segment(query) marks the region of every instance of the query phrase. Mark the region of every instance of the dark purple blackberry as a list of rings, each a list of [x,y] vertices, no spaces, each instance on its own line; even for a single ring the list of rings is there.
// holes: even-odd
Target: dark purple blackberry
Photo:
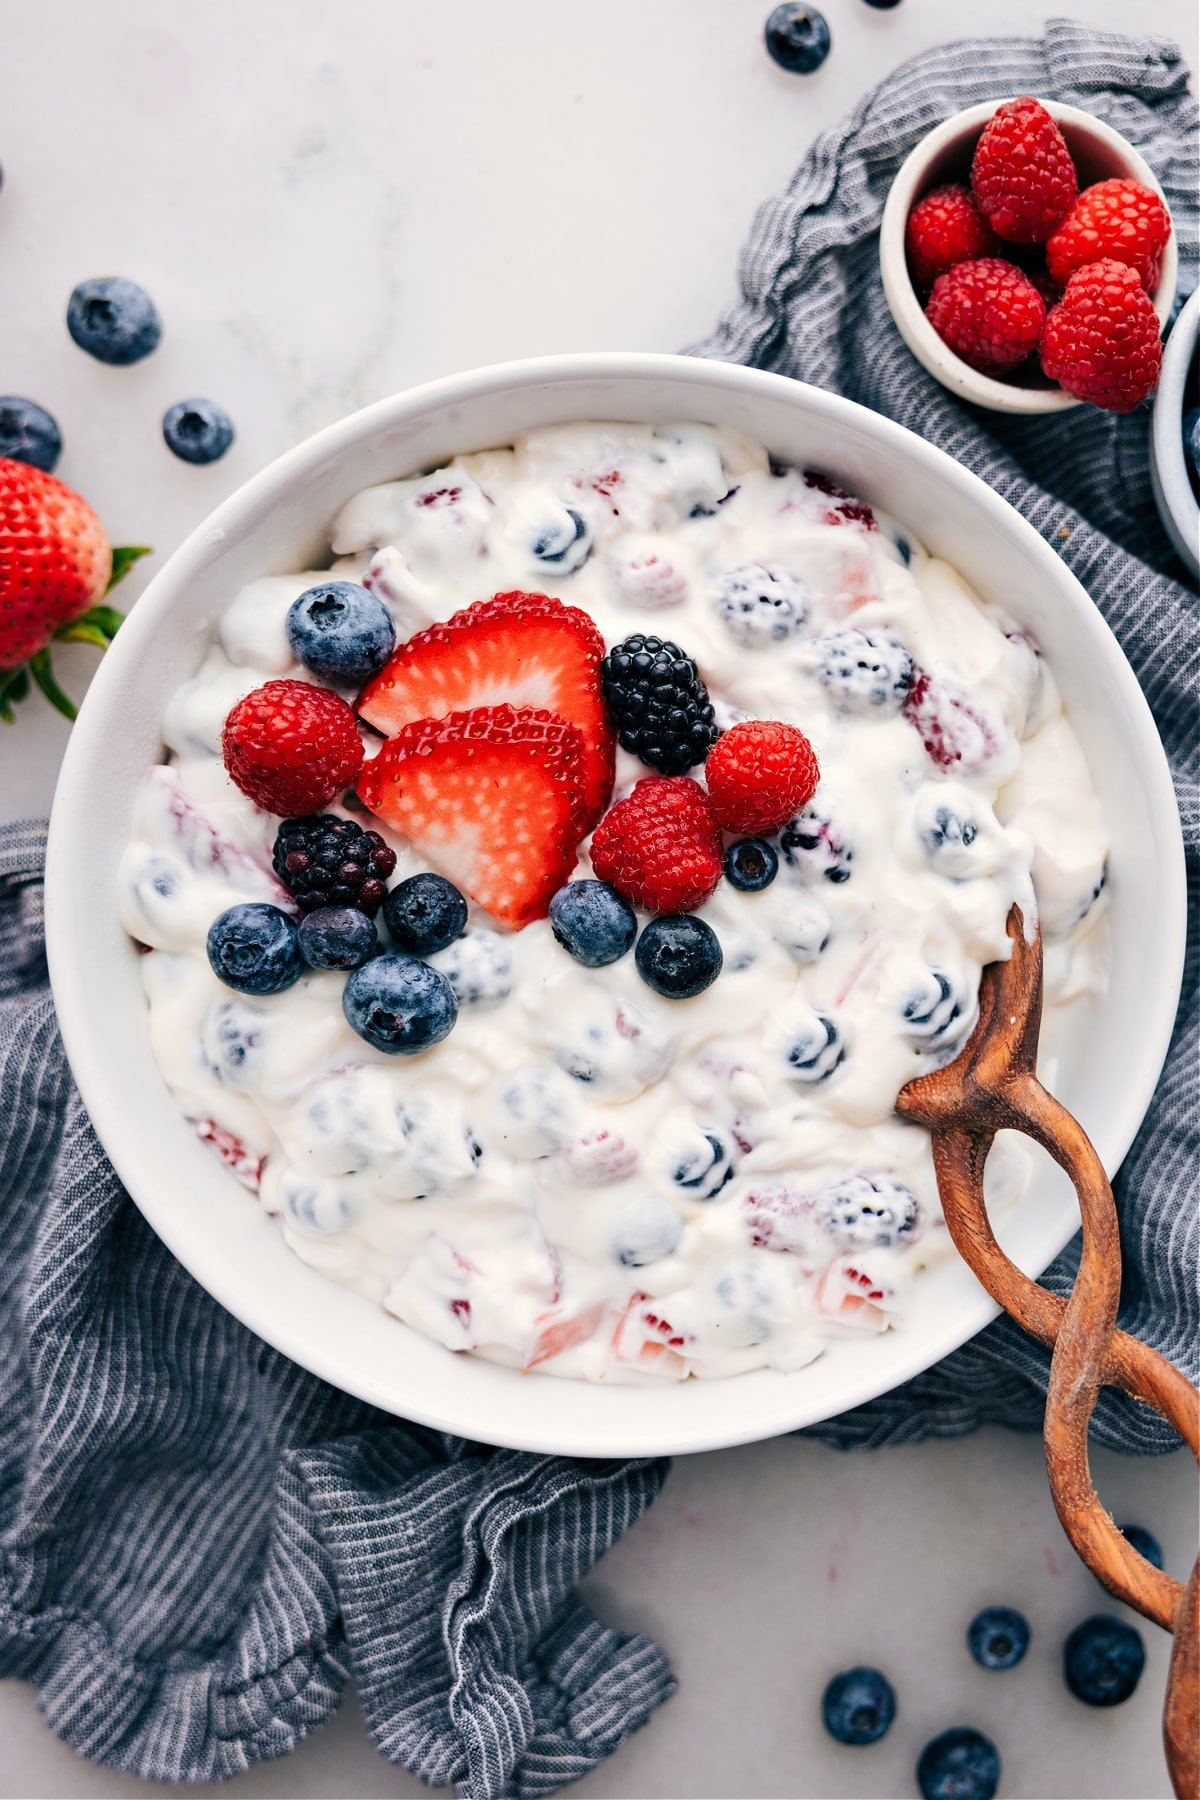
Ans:
[[[274,871],[294,897],[302,913],[329,906],[348,906],[374,917],[384,898],[387,879],[396,867],[396,856],[376,831],[364,831],[356,822],[329,813],[284,820],[276,837],[273,853]]]
[[[719,734],[708,692],[695,663],[675,643],[636,632],[608,653],[600,667],[604,698],[622,747],[665,775],[680,775],[703,760]]]

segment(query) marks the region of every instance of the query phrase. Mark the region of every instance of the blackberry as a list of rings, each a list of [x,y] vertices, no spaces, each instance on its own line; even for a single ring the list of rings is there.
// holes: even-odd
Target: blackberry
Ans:
[[[703,760],[719,734],[708,692],[695,663],[675,643],[636,632],[607,654],[600,668],[604,697],[622,747],[665,775],[680,775]]]
[[[274,846],[273,864],[276,875],[292,894],[302,913],[329,906],[350,906],[373,917],[384,899],[386,878],[395,870],[396,856],[376,831],[364,831],[356,822],[330,814],[316,814],[282,821]]]

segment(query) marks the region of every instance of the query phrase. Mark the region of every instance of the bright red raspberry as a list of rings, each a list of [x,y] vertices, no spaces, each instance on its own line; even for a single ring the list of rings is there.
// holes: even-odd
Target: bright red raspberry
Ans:
[[[1068,146],[1055,120],[1038,100],[1026,96],[1001,105],[984,128],[974,153],[970,183],[985,219],[1000,237],[1015,243],[1043,243],[1059,228],[1078,192],[1078,177]]]
[[[909,269],[914,283],[925,290],[931,288],[939,275],[958,263],[969,259],[1000,254],[1002,246],[983,216],[973,195],[962,184],[948,184],[934,189],[917,202],[909,216],[906,227],[905,242]]]
[[[788,822],[811,798],[821,777],[817,757],[805,734],[794,726],[774,721],[749,720],[734,725],[717,740],[705,763],[705,775],[710,803],[719,824],[726,830],[748,834],[776,831]]]
[[[1042,335],[1040,350],[1043,371],[1074,397],[1115,413],[1130,412],[1155,390],[1163,358],[1158,316],[1135,270],[1122,263],[1107,259],[1083,266],[1071,276],[1062,299],[1049,313]]]
[[[985,374],[1002,374],[1015,368],[1035,350],[1046,316],[1045,303],[1027,274],[1001,258],[983,258],[957,264],[937,279],[926,307],[927,317],[944,342],[966,363]]]
[[[222,744],[225,767],[236,786],[260,808],[282,817],[299,817],[319,810],[353,784],[363,761],[363,750],[354,713],[345,700],[330,691],[299,680],[272,680],[247,695],[232,708],[224,724]]]
[[[1078,197],[1063,223],[1045,245],[1049,274],[1063,288],[1076,269],[1105,258],[1135,268],[1146,291],[1152,294],[1158,282],[1161,256],[1170,236],[1171,222],[1167,208],[1157,193],[1134,180],[1110,178],[1087,189]]]
[[[722,872],[721,844],[716,820],[705,792],[691,777],[643,777],[627,797],[614,805],[597,826],[591,842],[591,859],[594,872],[630,901],[656,914],[689,912],[706,900],[716,887]]]

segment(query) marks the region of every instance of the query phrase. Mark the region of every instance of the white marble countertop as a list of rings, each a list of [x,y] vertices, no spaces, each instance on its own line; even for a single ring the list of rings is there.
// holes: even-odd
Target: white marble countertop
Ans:
[[[878,12],[857,0],[824,0],[835,47],[817,76],[788,77],[767,60],[759,34],[770,0],[507,0],[202,0],[184,10],[158,1],[1,0],[0,391],[32,395],[58,416],[67,445],[58,473],[90,496],[118,542],[153,542],[157,552],[122,591],[130,601],[164,555],[225,494],[296,439],[366,401],[430,376],[506,357],[579,348],[673,349],[703,333],[734,292],[736,256],[756,203],[785,180],[810,140],[900,60],[962,30],[1037,31],[1045,14],[1039,0],[915,0]],[[991,1431],[966,1440],[847,1458],[798,1439],[679,1462],[660,1502],[589,1580],[589,1597],[614,1623],[651,1632],[668,1648],[682,1681],[679,1696],[576,1793],[596,1796],[875,1797],[915,1794],[912,1767],[925,1739],[951,1723],[976,1723],[995,1737],[1005,1763],[1001,1794],[1051,1800],[1168,1795],[1157,1724],[1168,1645],[1148,1627],[1149,1668],[1134,1699],[1109,1714],[1082,1708],[1062,1688],[1058,1656],[1065,1631],[1107,1599],[1071,1554],[1049,1506],[1038,1442]],[[415,1795],[425,1790],[375,1756],[352,1704],[294,1755],[231,1783],[237,1797]],[[45,1730],[29,1688],[0,1684],[0,1796],[169,1794],[79,1762]],[[135,369],[106,369],[74,349],[62,320],[75,281],[115,271],[145,282],[166,320],[162,349]],[[1184,1456],[1143,1463],[1097,1455],[1098,1487],[1117,1515],[1154,1529],[1179,1573],[1196,1550],[1196,1487]],[[819,1726],[819,1692],[832,1671],[864,1659],[894,1674],[901,1712],[887,1740],[867,1752],[836,1747]],[[0,743],[0,819],[47,809],[67,728],[35,697]],[[176,462],[158,436],[165,405],[198,392],[227,404],[240,432],[231,454],[208,470]],[[962,1633],[980,1604],[1017,1604],[1034,1625],[1033,1649],[1017,1672],[987,1676],[968,1659]],[[1137,26],[1126,0],[1077,0],[1072,13],[1103,29]],[[1195,44],[1190,0],[1155,0],[1153,29]],[[92,653],[72,648],[57,659],[67,686],[82,693]]]

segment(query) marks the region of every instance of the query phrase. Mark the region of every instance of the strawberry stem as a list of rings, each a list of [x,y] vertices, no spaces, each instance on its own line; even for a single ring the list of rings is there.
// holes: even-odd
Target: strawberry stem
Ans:
[[[138,560],[152,552],[149,546],[123,546],[113,548],[111,573],[106,592],[110,592],[119,583]]]
[[[26,697],[29,687],[28,669],[22,666],[12,670],[0,671],[0,721],[6,724],[12,724],[15,720],[14,705]]]
[[[107,649],[125,617],[119,610],[99,603],[55,632],[56,640],[66,642],[82,642],[91,644],[102,650]]]
[[[67,720],[74,721],[77,715],[77,709],[74,703],[56,681],[53,674],[49,650],[43,649],[35,654],[30,660],[28,667],[33,680],[46,698]]]

